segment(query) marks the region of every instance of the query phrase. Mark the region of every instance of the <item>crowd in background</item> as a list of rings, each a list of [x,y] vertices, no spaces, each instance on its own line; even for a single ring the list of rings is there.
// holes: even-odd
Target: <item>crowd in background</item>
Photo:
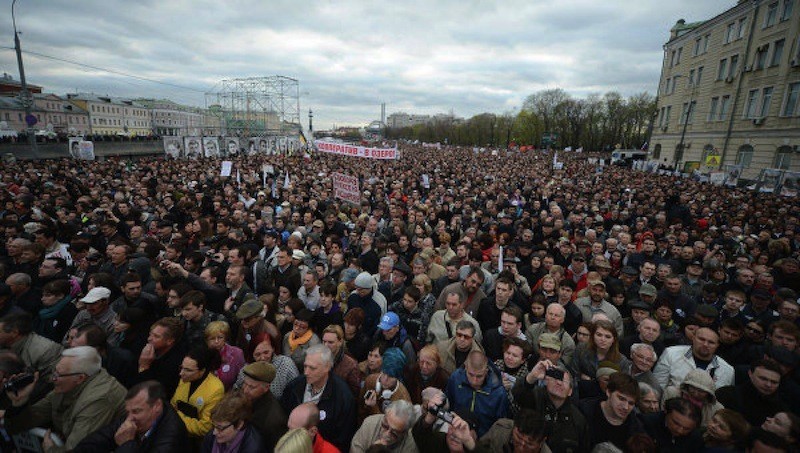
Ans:
[[[35,439],[45,451],[355,452],[500,451],[527,452],[796,451],[800,435],[800,206],[796,200],[612,166],[599,169],[581,154],[562,155],[563,169],[553,170],[553,155],[544,152],[484,153],[449,146],[441,150],[404,146],[400,160],[384,161],[333,156],[244,156],[234,159],[232,177],[221,177],[219,160],[22,161],[4,164],[0,188],[0,354],[2,450],[13,451],[15,441]],[[361,197],[357,205],[334,198],[333,172],[359,177]],[[43,438],[29,434],[36,427],[44,428]]]

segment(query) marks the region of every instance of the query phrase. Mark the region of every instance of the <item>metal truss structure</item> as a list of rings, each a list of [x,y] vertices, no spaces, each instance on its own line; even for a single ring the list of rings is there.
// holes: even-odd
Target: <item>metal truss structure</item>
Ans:
[[[205,94],[207,112],[204,128],[204,135],[229,136],[237,136],[243,138],[283,135],[300,130],[300,103],[299,80],[287,77],[276,75],[274,76],[230,79],[224,80],[215,86],[214,91]]]

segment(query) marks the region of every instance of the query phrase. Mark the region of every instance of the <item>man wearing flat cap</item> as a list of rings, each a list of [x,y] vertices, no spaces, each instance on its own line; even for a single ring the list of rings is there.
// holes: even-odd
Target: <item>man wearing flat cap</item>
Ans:
[[[588,282],[589,296],[580,298],[575,301],[576,306],[580,309],[585,322],[591,321],[594,314],[601,312],[605,314],[612,322],[620,337],[623,337],[623,319],[616,307],[605,299],[606,295],[606,290],[605,283],[601,280],[597,280]]]
[[[287,416],[279,402],[270,391],[270,386],[276,375],[276,368],[270,363],[258,361],[243,367],[243,378],[242,392],[252,405],[253,411],[251,422],[264,439],[269,451],[273,449],[278,440],[285,433],[287,424]]]

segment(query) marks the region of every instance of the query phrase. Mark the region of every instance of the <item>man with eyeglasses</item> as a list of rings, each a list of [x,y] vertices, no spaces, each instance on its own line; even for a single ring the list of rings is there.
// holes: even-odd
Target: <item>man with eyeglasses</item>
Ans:
[[[155,381],[145,381],[132,387],[125,396],[125,408],[126,414],[88,436],[76,446],[72,453],[91,453],[103,451],[114,451],[140,453],[159,451],[181,451],[187,444],[186,426],[168,402],[163,386]]]
[[[657,361],[658,356],[652,345],[644,343],[634,343],[631,347],[629,356],[631,360],[625,364],[628,366],[623,367],[622,371],[632,376],[638,382],[646,383],[656,390],[660,394],[662,388],[653,374],[652,370]]]
[[[565,270],[564,278],[573,281],[576,285],[576,291],[580,291],[587,286],[587,281],[588,269],[586,265],[586,256],[581,253],[573,253],[571,257],[571,261]]]
[[[410,402],[403,400],[395,400],[387,408],[385,414],[372,415],[366,418],[354,436],[350,449],[351,453],[359,453],[366,452],[372,445],[382,445],[388,447],[391,451],[399,453],[414,453],[419,451],[413,437],[409,435],[415,419],[414,407]]]
[[[117,417],[124,414],[124,401],[126,389],[102,368],[100,354],[91,346],[82,346],[64,350],[51,378],[54,386],[52,392],[29,407],[26,403],[36,381],[17,392],[6,392],[14,407],[9,413],[5,414],[5,428],[11,435],[37,427],[50,427],[44,438],[42,449],[47,453],[71,451],[88,435]],[[59,447],[53,440],[51,434],[59,437],[65,442]]]

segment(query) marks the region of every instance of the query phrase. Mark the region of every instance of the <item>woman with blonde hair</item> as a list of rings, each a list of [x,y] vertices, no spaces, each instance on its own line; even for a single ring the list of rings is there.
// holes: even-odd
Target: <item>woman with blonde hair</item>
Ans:
[[[224,385],[226,390],[229,390],[236,380],[240,370],[244,367],[245,361],[243,351],[239,348],[228,343],[230,335],[230,328],[227,322],[223,321],[214,321],[209,323],[205,330],[205,340],[208,348],[219,353],[221,361],[220,367],[214,373]]]
[[[358,362],[352,357],[346,353],[345,347],[344,332],[341,326],[337,325],[330,325],[322,331],[322,343],[331,350],[334,360],[333,374],[345,380],[353,392],[354,396],[358,394],[362,377],[358,367]]]
[[[286,432],[278,441],[275,447],[275,453],[312,453],[312,444],[311,439],[306,430],[302,428],[296,428]]]
[[[433,387],[444,390],[448,382],[449,374],[442,366],[442,359],[438,347],[435,345],[430,344],[423,347],[417,355],[417,359],[415,363],[409,363],[404,370],[404,382],[411,398],[411,402],[415,404],[422,404],[422,393],[425,388]]]

